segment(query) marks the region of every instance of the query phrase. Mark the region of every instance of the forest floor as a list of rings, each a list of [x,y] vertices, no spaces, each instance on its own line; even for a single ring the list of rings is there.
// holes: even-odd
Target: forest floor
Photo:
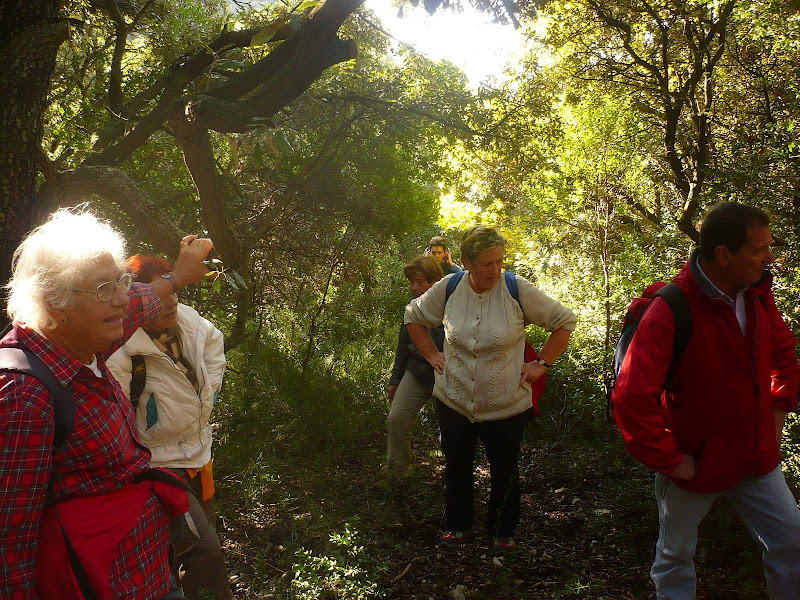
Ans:
[[[216,469],[221,538],[237,598],[292,599],[365,599],[369,598],[436,599],[641,599],[654,597],[648,573],[658,528],[651,473],[627,457],[615,432],[599,430],[593,438],[585,432],[544,442],[542,423],[533,422],[528,428],[520,462],[523,506],[516,553],[498,556],[489,549],[490,540],[477,527],[475,539],[461,547],[439,547],[443,502],[442,462],[433,412],[427,406],[415,434],[417,465],[404,485],[383,487],[380,466],[385,451],[383,431],[358,445],[339,447],[324,439],[296,440],[290,423],[247,439],[234,435],[217,450]],[[767,598],[757,549],[726,502],[720,499],[702,525],[697,555],[698,599],[715,600]],[[476,525],[484,523],[489,483],[487,462],[479,447],[477,474]],[[254,455],[253,448],[269,448]]]

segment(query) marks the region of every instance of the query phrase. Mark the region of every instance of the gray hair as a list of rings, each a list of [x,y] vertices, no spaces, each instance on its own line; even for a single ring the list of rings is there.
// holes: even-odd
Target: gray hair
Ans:
[[[109,224],[98,219],[84,204],[71,209],[61,209],[51,215],[47,222],[30,232],[15,251],[12,264],[12,276],[6,287],[8,294],[7,312],[12,322],[22,322],[40,329],[49,329],[57,326],[48,309],[60,310],[69,305],[73,295],[71,290],[90,273],[96,260],[109,255],[124,270],[126,245],[120,233]]]
[[[463,257],[472,263],[478,256],[481,252],[492,249],[498,246],[506,247],[507,239],[495,228],[483,225],[475,225],[465,232],[462,237],[461,246],[461,253]]]

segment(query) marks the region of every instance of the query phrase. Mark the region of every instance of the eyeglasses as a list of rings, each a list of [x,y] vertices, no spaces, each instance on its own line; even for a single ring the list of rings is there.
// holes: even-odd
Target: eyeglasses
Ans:
[[[86,294],[95,294],[97,298],[100,302],[109,302],[113,297],[116,291],[117,286],[121,287],[123,291],[127,293],[131,289],[133,278],[133,274],[127,273],[120,277],[117,281],[108,281],[101,284],[93,291],[75,290],[71,290],[72,292]]]

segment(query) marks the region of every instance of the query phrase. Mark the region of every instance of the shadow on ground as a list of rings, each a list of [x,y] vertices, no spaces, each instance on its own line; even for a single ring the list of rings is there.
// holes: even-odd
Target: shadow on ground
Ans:
[[[478,526],[475,540],[461,548],[437,547],[443,505],[441,465],[435,421],[428,407],[416,432],[417,466],[404,485],[383,487],[379,469],[385,442],[381,431],[348,447],[292,438],[291,426],[264,433],[249,431],[245,422],[217,450],[215,465],[219,480],[220,532],[238,598],[279,599],[363,599],[371,598],[434,599],[542,599],[585,598],[614,600],[653,598],[648,572],[658,528],[650,473],[627,456],[613,430],[601,430],[591,439],[562,439],[544,444],[541,422],[529,425],[522,455],[523,516],[518,536],[519,552],[497,557],[488,548],[489,541]],[[709,600],[766,598],[758,553],[740,522],[723,500],[719,501],[702,526],[697,559],[698,598]],[[489,471],[483,454],[479,451],[476,524],[484,523]]]

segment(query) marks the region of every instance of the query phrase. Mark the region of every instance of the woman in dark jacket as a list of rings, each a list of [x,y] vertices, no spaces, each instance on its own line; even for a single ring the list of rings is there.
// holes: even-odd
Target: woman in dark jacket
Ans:
[[[416,422],[419,411],[432,395],[434,380],[433,369],[416,348],[411,340],[406,327],[401,325],[397,349],[391,378],[386,390],[392,405],[387,420],[387,440],[388,470],[390,476],[403,476],[407,474],[412,459],[411,444],[411,431]],[[413,298],[419,297],[442,278],[442,269],[433,257],[428,255],[415,258],[404,267],[404,274],[407,278]],[[430,331],[433,340],[441,350],[444,337],[444,330],[440,327]]]

